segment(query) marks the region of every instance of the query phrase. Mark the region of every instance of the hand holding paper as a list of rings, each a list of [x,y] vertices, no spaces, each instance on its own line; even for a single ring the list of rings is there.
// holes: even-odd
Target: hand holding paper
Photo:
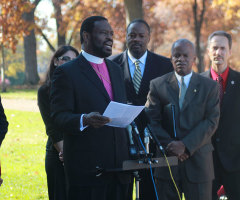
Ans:
[[[125,104],[119,103],[112,101],[111,101],[103,114],[103,116],[110,118],[111,120],[110,122],[105,125],[116,127],[126,128],[140,113],[144,108],[144,106],[136,106]]]

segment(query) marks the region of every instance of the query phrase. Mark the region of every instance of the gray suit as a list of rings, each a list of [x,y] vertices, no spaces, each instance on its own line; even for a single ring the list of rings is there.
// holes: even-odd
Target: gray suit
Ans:
[[[184,100],[181,112],[178,105],[179,99],[179,88],[175,74],[171,72],[159,78],[154,79],[150,84],[150,91],[148,95],[148,99],[146,105],[146,111],[151,120],[151,126],[153,131],[158,137],[161,143],[165,146],[175,140],[181,140],[184,144],[190,157],[183,162],[179,163],[179,166],[173,168],[173,174],[175,179],[178,180],[190,182],[194,184],[210,183],[214,177],[212,154],[213,148],[211,142],[211,138],[217,127],[220,113],[219,108],[219,96],[217,84],[213,81],[193,72]],[[169,172],[167,168],[159,168],[155,170],[155,177],[164,180],[170,180]],[[188,199],[199,199],[194,196],[195,191],[187,187],[181,186],[180,188],[188,197]],[[170,104],[175,107],[176,136],[173,132],[173,118]]]

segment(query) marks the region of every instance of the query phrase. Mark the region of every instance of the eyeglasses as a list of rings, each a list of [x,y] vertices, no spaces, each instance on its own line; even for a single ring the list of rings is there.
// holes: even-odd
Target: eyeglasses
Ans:
[[[75,59],[68,56],[62,56],[57,59],[60,60],[67,62],[72,60]]]

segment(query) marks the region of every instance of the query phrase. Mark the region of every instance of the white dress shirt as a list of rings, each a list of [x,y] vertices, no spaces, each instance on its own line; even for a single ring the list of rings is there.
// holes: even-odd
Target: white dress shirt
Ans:
[[[146,61],[147,55],[147,51],[144,53],[142,57],[138,59],[134,58],[130,52],[129,50],[127,51],[128,59],[129,69],[131,77],[133,78],[133,77],[135,70],[135,64],[134,64],[137,59],[139,61],[139,66],[141,71],[141,75],[143,76],[145,68]]]
[[[184,82],[187,88],[188,88],[192,75],[192,72],[188,74],[182,77],[184,77]],[[180,88],[181,83],[181,79],[182,75],[181,77],[180,75],[176,73],[176,72],[175,70],[175,75],[177,79],[179,88]]]

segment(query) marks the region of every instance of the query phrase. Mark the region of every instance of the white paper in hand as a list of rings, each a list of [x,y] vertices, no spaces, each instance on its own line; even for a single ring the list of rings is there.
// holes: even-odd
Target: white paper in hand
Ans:
[[[111,101],[106,109],[103,114],[103,116],[109,117],[111,120],[111,122],[106,124],[106,125],[115,127],[119,127],[124,128],[132,122],[140,113],[144,108],[144,106],[136,106],[125,104],[120,103],[112,101]]]

